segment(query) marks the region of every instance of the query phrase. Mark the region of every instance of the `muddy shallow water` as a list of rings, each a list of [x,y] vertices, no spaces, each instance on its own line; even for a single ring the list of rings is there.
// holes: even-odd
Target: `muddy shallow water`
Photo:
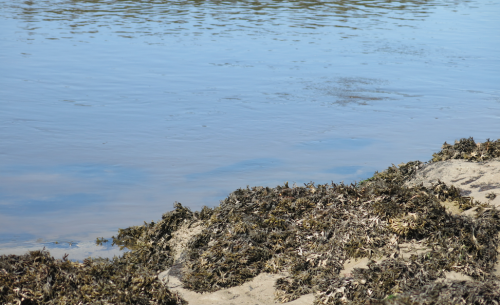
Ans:
[[[474,135],[476,140],[498,139],[500,108],[500,41],[499,22],[500,4],[495,1],[226,1],[1,1],[0,19],[0,85],[0,253],[19,253],[46,245],[57,257],[68,251],[74,258],[96,255],[112,256],[118,249],[93,247],[94,238],[113,236],[118,228],[158,219],[178,201],[194,210],[204,205],[214,206],[235,188],[257,185],[275,186],[284,182],[348,182],[364,179],[392,164],[419,159],[425,162],[444,142]]]

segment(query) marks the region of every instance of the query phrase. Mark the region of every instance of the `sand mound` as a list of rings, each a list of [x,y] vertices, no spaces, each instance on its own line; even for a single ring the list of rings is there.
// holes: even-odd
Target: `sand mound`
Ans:
[[[472,197],[476,200],[490,204],[496,207],[500,207],[500,160],[496,159],[491,161],[481,162],[472,162],[465,160],[450,160],[437,162],[428,164],[417,171],[415,176],[406,185],[413,186],[421,184],[427,187],[440,181],[448,185],[452,185],[458,188],[463,196]]]

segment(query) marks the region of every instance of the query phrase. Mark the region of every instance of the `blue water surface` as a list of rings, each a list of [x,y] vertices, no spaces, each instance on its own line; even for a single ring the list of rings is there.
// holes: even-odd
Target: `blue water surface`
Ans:
[[[428,161],[444,142],[472,136],[478,141],[499,138],[500,96],[500,2],[484,0],[402,0],[287,1],[51,0],[38,1],[0,0],[0,239],[0,253],[16,253],[51,245],[57,256],[66,251],[77,259],[89,255],[112,256],[119,252],[108,248],[104,252],[90,245],[99,237],[111,237],[118,229],[158,219],[178,201],[192,209],[215,205],[236,188],[258,185],[273,186],[287,182],[299,184],[308,183],[351,182],[367,178],[391,165],[416,160]]]

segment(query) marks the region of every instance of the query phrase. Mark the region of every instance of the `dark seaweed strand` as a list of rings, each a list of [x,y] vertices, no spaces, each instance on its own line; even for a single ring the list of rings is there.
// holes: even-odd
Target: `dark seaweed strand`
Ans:
[[[412,290],[404,293],[387,301],[386,304],[392,304],[396,305],[403,304],[421,305],[428,304],[450,305],[461,304],[500,304],[500,296],[498,292],[500,289],[499,281],[488,280],[484,282],[459,281],[443,282],[434,282],[426,285],[417,290]]]

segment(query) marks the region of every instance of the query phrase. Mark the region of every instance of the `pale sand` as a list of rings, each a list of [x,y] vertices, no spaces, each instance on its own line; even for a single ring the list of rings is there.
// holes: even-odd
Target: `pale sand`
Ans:
[[[274,285],[277,279],[286,275],[284,274],[277,274],[261,273],[251,281],[239,286],[221,290],[211,293],[198,293],[182,288],[182,284],[179,278],[179,271],[183,258],[183,252],[189,240],[202,231],[203,227],[200,221],[191,224],[187,223],[178,230],[174,232],[170,241],[171,246],[174,251],[174,265],[169,269],[159,274],[160,280],[164,281],[168,287],[172,292],[176,292],[191,305],[261,305],[276,304],[275,297],[275,290]],[[292,305],[313,305],[314,297],[313,293],[303,296],[296,300],[286,303]]]
[[[175,251],[175,258],[176,262],[172,268],[160,274],[159,278],[164,281],[171,291],[177,292],[191,305],[268,305],[277,303],[274,299],[275,290],[274,285],[277,279],[285,275],[262,273],[252,280],[240,286],[209,293],[200,294],[183,288],[178,276],[180,265],[182,261],[182,252],[189,240],[203,229],[200,221],[191,225],[187,224],[173,234],[171,244]],[[414,185],[422,183],[427,186],[440,180],[448,185],[453,185],[461,190],[466,196],[470,196],[479,201],[486,202],[500,208],[500,159],[482,163],[474,163],[461,160],[449,160],[425,165],[407,185]],[[352,260],[346,262],[340,275],[348,275],[356,268],[365,268],[370,259],[364,258],[356,261]],[[400,244],[402,257],[408,257],[414,253],[421,253],[428,250],[420,244]],[[313,305],[314,294],[309,294],[286,304],[295,305]],[[468,276],[455,272],[448,272],[445,280],[472,280]],[[453,213],[460,213],[457,207],[449,203],[443,203]],[[494,199],[487,199],[486,194],[494,193],[498,196]],[[473,216],[474,209],[462,213]],[[496,272],[500,276],[500,262]]]
[[[276,281],[281,276],[275,274],[261,273],[251,281],[239,286],[221,290],[211,293],[205,293],[201,294],[182,288],[178,278],[170,276],[167,284],[170,290],[178,292],[182,298],[189,302],[190,305],[260,305],[275,304],[274,297],[275,290],[274,285]],[[314,298],[314,294],[308,294],[296,300],[286,303],[293,305],[309,305],[313,304]]]
[[[485,202],[500,208],[500,160],[496,159],[482,163],[470,162],[463,160],[450,160],[433,163],[426,165],[416,173],[416,175],[409,183],[409,185],[414,185],[422,183],[427,186],[440,181],[448,185],[453,185],[461,190],[464,196],[469,196],[481,202]],[[492,200],[485,197],[490,193],[494,193],[498,196]]]

